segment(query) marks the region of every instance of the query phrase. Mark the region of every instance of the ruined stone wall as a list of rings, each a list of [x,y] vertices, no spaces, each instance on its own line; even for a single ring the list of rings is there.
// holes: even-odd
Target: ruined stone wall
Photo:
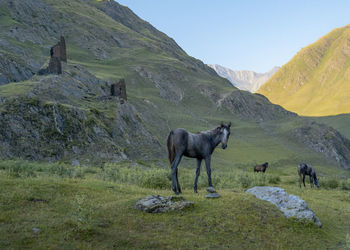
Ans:
[[[120,97],[122,99],[126,101],[127,99],[126,86],[124,78],[123,80],[122,78],[119,82],[111,85],[111,95],[114,96]]]
[[[48,74],[62,74],[62,63],[60,62],[67,62],[66,46],[64,37],[62,35],[59,42],[54,46],[50,48],[50,59],[48,67],[40,70],[38,73],[39,75]]]

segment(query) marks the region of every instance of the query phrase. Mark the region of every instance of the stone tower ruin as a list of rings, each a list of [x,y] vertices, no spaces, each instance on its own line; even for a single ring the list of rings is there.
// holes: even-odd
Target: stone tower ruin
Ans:
[[[67,62],[66,45],[65,40],[63,36],[61,36],[59,41],[55,46],[51,47],[50,52],[50,59],[48,67],[43,69],[39,70],[38,74],[40,75],[51,74],[62,74],[62,63],[60,62]]]
[[[123,100],[127,101],[127,97],[126,88],[125,80],[123,79],[120,80],[120,81],[111,85],[111,96],[115,96],[119,97]]]
[[[63,36],[62,37],[61,35],[60,40],[55,46],[51,47],[50,52],[51,58],[58,58],[60,61],[67,62],[66,49],[66,45],[65,40]]]

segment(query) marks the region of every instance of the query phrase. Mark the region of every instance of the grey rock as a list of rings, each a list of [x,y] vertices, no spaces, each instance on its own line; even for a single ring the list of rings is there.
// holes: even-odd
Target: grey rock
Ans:
[[[33,232],[35,233],[39,233],[40,231],[40,229],[35,227],[36,228],[32,228]]]
[[[307,206],[306,202],[299,197],[294,195],[289,195],[284,189],[276,187],[254,187],[247,190],[245,192],[253,194],[259,199],[269,201],[275,205],[281,210],[285,217],[289,218],[290,217],[294,217],[298,219],[306,219],[315,223],[320,227],[322,227],[322,223],[312,210]]]
[[[72,166],[80,166],[80,162],[78,160],[74,159],[73,159],[71,163]]]
[[[134,207],[134,208],[143,212],[154,213],[162,213],[177,210],[182,210],[185,208],[193,207],[195,203],[185,200],[183,197],[179,196],[175,196],[177,197],[172,196],[166,197],[158,195],[149,195],[147,197],[137,201]]]
[[[205,198],[217,198],[221,197],[221,195],[217,193],[210,193],[206,195]]]

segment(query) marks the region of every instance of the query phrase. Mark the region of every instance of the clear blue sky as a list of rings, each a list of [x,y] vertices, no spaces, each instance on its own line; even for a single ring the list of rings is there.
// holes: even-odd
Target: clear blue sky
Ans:
[[[350,23],[350,0],[267,0],[148,0],[116,0],[121,4],[125,5],[134,11],[137,15],[174,39],[188,54],[209,64],[218,64],[236,70],[253,70],[257,72],[265,72],[276,66],[281,66],[287,62],[302,48],[313,42],[333,29]]]

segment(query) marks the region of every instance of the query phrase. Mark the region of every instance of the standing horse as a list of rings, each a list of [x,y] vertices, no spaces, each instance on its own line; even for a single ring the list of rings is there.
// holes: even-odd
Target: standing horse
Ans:
[[[197,159],[197,164],[196,175],[194,185],[194,192],[197,193],[197,184],[202,160],[205,159],[206,170],[208,178],[209,189],[213,189],[212,185],[210,161],[212,153],[219,143],[222,143],[222,148],[226,150],[228,138],[229,139],[231,123],[227,125],[222,124],[213,130],[205,131],[195,134],[186,131],[186,130],[179,128],[171,131],[167,139],[167,144],[169,160],[171,165],[172,183],[172,190],[177,194],[181,193],[181,190],[178,179],[178,166],[183,155],[188,157]]]
[[[310,183],[311,189],[313,186],[314,181],[317,187],[319,187],[318,179],[317,179],[315,170],[313,168],[310,164],[300,163],[298,166],[299,184],[300,189],[301,187],[301,180],[303,183],[305,188],[305,175],[309,175],[310,179]]]
[[[268,162],[263,163],[265,164],[259,165],[254,166],[254,172],[261,172],[265,173],[266,170],[268,166]]]

